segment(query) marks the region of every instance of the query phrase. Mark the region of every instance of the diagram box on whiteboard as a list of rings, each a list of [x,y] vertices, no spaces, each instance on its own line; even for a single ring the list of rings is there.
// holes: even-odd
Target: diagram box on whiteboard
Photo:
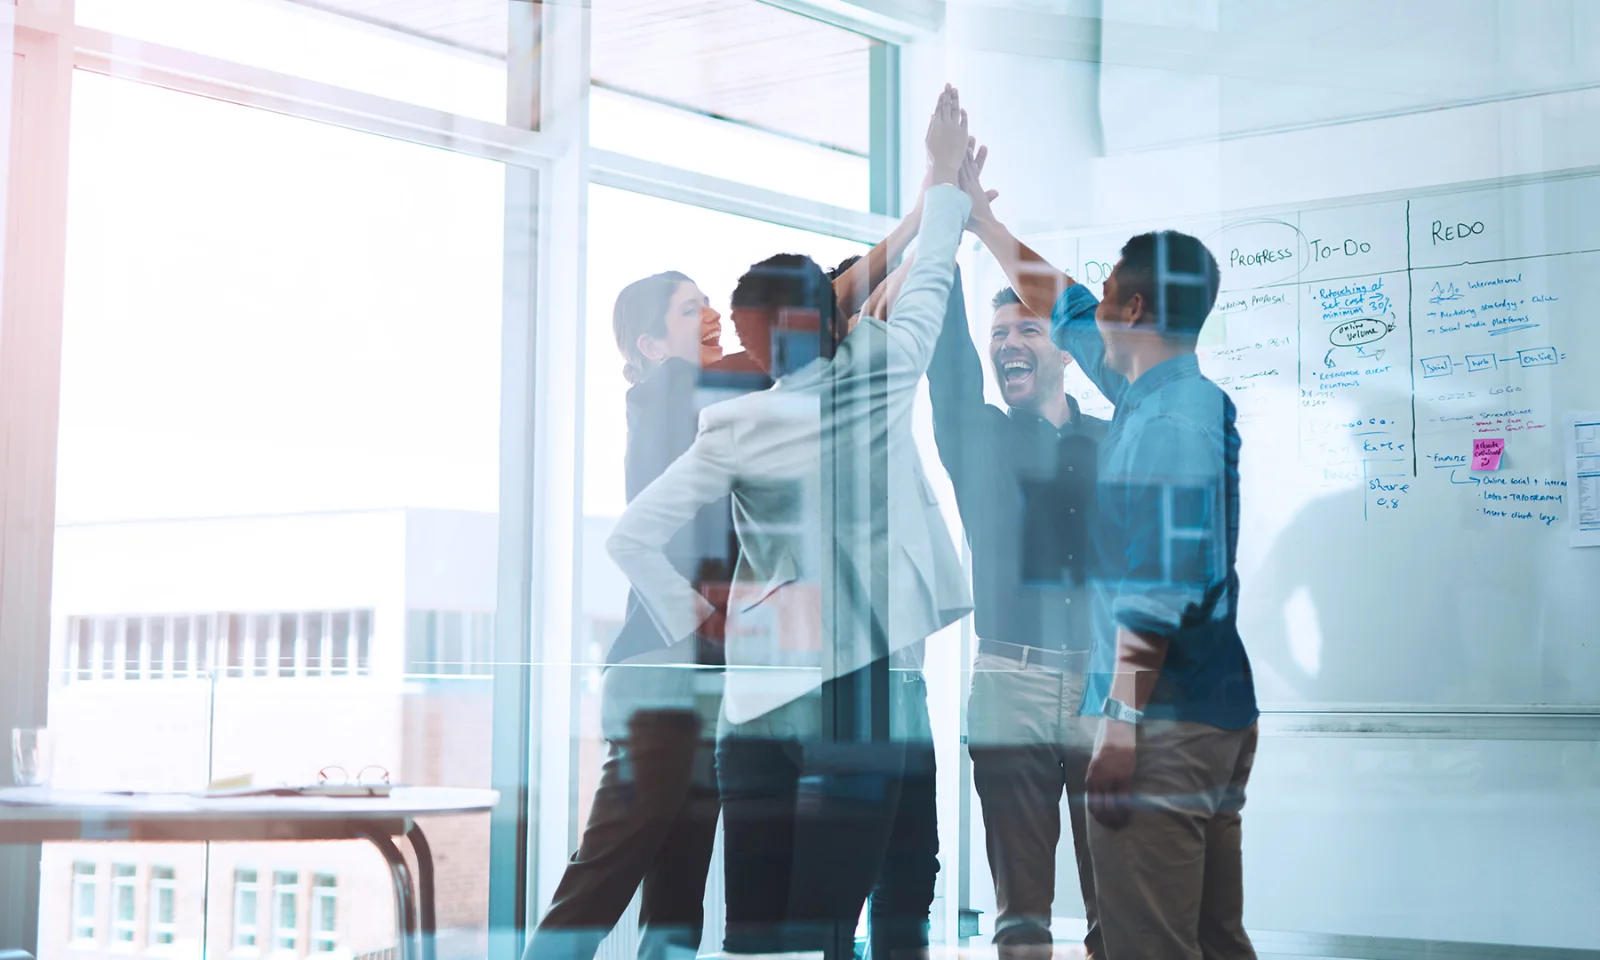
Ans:
[[[1422,367],[1424,377],[1428,378],[1448,376],[1453,373],[1453,364],[1451,358],[1447,356],[1423,358],[1419,361]]]
[[[1554,365],[1558,364],[1559,356],[1553,348],[1547,347],[1518,350],[1519,365],[1523,368]]]
[[[1497,365],[1497,357],[1493,354],[1468,354],[1465,358],[1466,367],[1469,372],[1495,369]]]

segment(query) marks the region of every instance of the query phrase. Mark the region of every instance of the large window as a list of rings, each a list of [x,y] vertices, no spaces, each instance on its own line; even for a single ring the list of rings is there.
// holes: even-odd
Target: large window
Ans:
[[[752,0],[597,0],[593,4],[591,143],[595,146],[784,193],[855,209],[868,207],[872,39]]]
[[[694,276],[725,315],[732,286],[747,265],[774,252],[802,250],[827,267],[859,251],[876,176],[870,115],[885,86],[881,40],[754,0],[530,4],[516,0],[74,0],[78,71],[72,73],[58,423],[55,439],[49,726],[58,734],[55,783],[68,788],[191,791],[225,775],[303,783],[325,766],[382,767],[406,785],[488,786],[492,752],[519,741],[527,710],[496,715],[497,673],[518,669],[506,626],[535,618],[530,643],[598,659],[620,623],[626,588],[603,552],[605,529],[623,507],[624,390],[607,317],[618,288],[646,272],[678,268]],[[360,844],[169,846],[111,843],[46,847],[57,922],[37,954],[55,960],[64,947],[183,954],[383,956],[396,947],[381,861]],[[511,862],[491,879],[487,818],[432,831],[444,960],[483,957],[490,898],[548,900],[549,889],[525,891],[566,858],[559,841],[529,845],[543,859],[526,870]],[[563,475],[580,486],[569,503],[543,499],[519,524],[578,527],[576,597],[540,596],[540,609],[506,611],[501,483],[529,461],[545,472],[524,483],[541,497]],[[571,743],[584,799],[553,816],[516,809],[521,831],[562,836],[584,815],[595,763],[589,699],[537,731],[538,748],[559,756]],[[581,102],[598,163],[642,182],[563,195],[587,152],[506,124],[562,126]],[[534,396],[531,430],[502,424],[502,390]],[[581,615],[575,633],[541,637],[536,618],[568,602]],[[541,539],[528,563],[545,570],[570,561]],[[581,423],[577,461],[550,439]],[[550,270],[570,250],[587,250],[579,273]],[[544,342],[561,324],[576,334],[570,344]]]
[[[487,786],[492,698],[487,675],[496,594],[506,168],[498,163],[86,72],[75,75],[53,605],[58,640],[49,725],[60,733],[57,783],[78,787],[202,790],[212,777],[251,775],[260,783],[313,781],[326,765],[380,766],[408,785]],[[311,905],[300,883],[316,870],[334,867],[362,889],[383,890],[387,870],[362,844],[304,844],[269,859],[261,847],[215,846],[197,880],[212,888],[207,903],[213,922],[230,900],[232,923],[208,922],[204,912],[177,910],[171,878],[136,885],[159,851],[147,845],[116,845],[109,938],[139,947],[194,942],[220,955],[228,950],[305,954]],[[487,823],[477,820],[435,843],[443,883],[439,913],[466,944],[484,938]],[[407,683],[407,597],[431,598],[449,616],[439,632],[445,655],[461,673],[427,688]],[[389,905],[363,896],[347,908],[353,953],[395,946]]]
[[[390,0],[86,0],[74,0],[79,24],[404,102],[496,122],[506,120],[506,55],[509,11],[516,5],[502,0],[458,0],[425,4]]]

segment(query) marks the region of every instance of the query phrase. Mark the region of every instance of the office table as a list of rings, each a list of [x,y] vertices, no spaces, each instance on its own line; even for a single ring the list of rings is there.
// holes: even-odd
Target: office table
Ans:
[[[179,793],[108,792],[38,788],[0,788],[0,844],[32,844],[54,842],[243,842],[365,840],[377,849],[388,865],[394,894],[401,960],[434,960],[436,923],[432,854],[415,818],[487,813],[499,800],[494,790],[435,787],[395,787],[387,797],[262,796],[211,798]],[[414,885],[410,869],[394,840],[405,836],[418,860]]]

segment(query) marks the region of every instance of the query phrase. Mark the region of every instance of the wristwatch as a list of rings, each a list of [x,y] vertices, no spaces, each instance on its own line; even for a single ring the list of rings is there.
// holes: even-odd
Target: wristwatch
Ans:
[[[1113,697],[1107,697],[1102,705],[1102,713],[1106,718],[1125,722],[1135,725],[1139,724],[1143,718],[1143,712]]]

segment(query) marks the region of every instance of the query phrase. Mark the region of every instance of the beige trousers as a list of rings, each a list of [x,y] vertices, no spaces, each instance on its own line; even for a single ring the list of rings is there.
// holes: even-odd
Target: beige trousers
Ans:
[[[1107,960],[1252,960],[1256,955],[1242,924],[1241,810],[1257,744],[1257,726],[1231,731],[1202,724],[1152,720],[1141,724],[1132,795],[1132,822],[1120,829],[1110,829],[1090,817],[1087,831],[1098,903],[1099,926]]]
[[[1078,715],[1084,688],[1087,653],[1071,656],[1063,671],[981,653],[975,661],[968,715],[968,744],[985,827],[987,853],[997,899],[996,937],[1002,960],[1025,957],[1049,955],[1051,914],[1056,892],[1056,849],[1062,833],[1060,810],[1063,793],[1067,797],[1071,835],[1088,927],[1084,945],[1090,957],[1103,957],[1097,921],[1095,885],[1085,831],[1084,779],[1097,721]]]

